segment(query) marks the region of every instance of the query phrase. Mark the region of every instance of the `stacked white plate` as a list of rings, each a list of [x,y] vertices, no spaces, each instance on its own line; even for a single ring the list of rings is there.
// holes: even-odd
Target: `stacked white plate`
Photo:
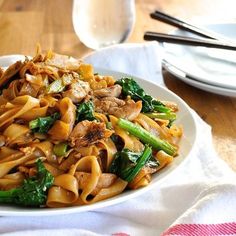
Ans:
[[[236,97],[236,51],[201,47],[170,44],[164,43],[165,55],[163,62],[163,67],[178,78],[191,85],[206,91],[222,95]],[[223,35],[232,41],[234,41],[236,46],[236,24],[218,24],[206,26],[211,30]],[[173,34],[195,37],[194,35],[177,29]]]

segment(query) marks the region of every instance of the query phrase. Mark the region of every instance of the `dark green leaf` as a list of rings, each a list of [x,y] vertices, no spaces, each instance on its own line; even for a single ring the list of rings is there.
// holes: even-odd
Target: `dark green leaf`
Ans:
[[[79,122],[85,120],[90,120],[88,121],[96,120],[95,116],[94,115],[94,105],[92,101],[89,101],[89,102],[78,104],[80,105],[77,105],[76,117],[76,121]]]
[[[44,205],[47,199],[47,190],[52,186],[54,179],[50,172],[46,170],[41,160],[38,160],[36,164],[37,164],[37,175],[24,180],[23,185],[20,187],[6,191],[0,191],[0,202],[3,203],[13,203],[18,205],[29,206],[39,206]]]
[[[54,115],[44,117],[40,117],[36,119],[29,122],[29,127],[32,131],[36,133],[36,132],[41,133],[47,133],[50,128],[51,128],[55,121],[59,119],[60,117],[60,113],[57,112],[53,114]]]
[[[131,96],[131,98],[135,101],[141,100],[142,102],[142,112],[150,112],[154,111],[163,112],[170,112],[170,109],[165,106],[164,104],[159,101],[155,99],[151,96],[145,93],[145,91],[140,87],[136,81],[131,78],[126,78],[128,77],[124,78],[119,79],[121,80],[116,81],[116,84],[119,84],[122,88],[122,94],[125,96]]]
[[[134,178],[139,172],[142,168],[144,166],[147,164],[151,156],[152,150],[149,146],[146,145],[144,151],[141,153],[136,153],[131,151],[127,149],[123,149],[122,151],[116,153],[116,154],[112,163],[110,167],[110,171],[111,173],[115,173],[117,175],[121,178],[129,182],[131,182]]]
[[[145,166],[152,168],[157,168],[160,164],[158,160],[152,155],[148,161]]]

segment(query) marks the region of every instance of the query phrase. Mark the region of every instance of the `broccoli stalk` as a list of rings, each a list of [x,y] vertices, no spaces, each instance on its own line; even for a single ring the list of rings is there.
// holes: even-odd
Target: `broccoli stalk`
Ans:
[[[65,155],[67,151],[68,145],[68,144],[63,142],[61,143],[55,144],[53,148],[53,151],[56,156],[60,157]]]
[[[128,132],[136,137],[137,137],[143,142],[150,145],[155,149],[158,150],[162,150],[166,152],[168,154],[173,156],[175,155],[177,151],[176,147],[172,146],[171,144],[164,140],[158,138],[147,131],[139,125],[133,123],[127,120],[120,118],[119,119],[117,123],[119,127],[128,131]]]
[[[129,176],[126,179],[127,182],[131,182],[140,171],[146,163],[150,158],[152,153],[152,149],[148,146],[145,146],[145,148],[141,156],[138,160],[136,165],[133,169]]]
[[[17,188],[12,189],[7,191],[0,191],[0,202],[3,203],[12,203],[17,205],[28,206],[40,206],[45,204],[47,197],[47,192],[48,188],[50,188],[53,183],[54,179],[50,172],[46,170],[46,169],[40,159],[36,162],[37,166],[37,175],[24,180],[23,185]]]
[[[154,113],[144,113],[145,115],[153,119],[161,119],[173,121],[176,119],[176,113],[172,112],[166,113],[156,113],[152,112]]]

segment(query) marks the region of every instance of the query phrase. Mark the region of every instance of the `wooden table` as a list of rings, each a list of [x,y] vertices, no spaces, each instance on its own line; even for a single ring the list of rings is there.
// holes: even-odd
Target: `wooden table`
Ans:
[[[56,52],[63,54],[67,54],[78,58],[92,51],[79,41],[74,32],[71,19],[72,5],[72,0],[0,0],[0,55],[11,54],[18,54],[33,55],[35,51],[35,47],[36,43],[40,43],[43,50],[52,49]],[[214,145],[219,155],[236,171],[236,99],[213,94],[205,92],[190,86],[182,82],[164,70],[164,79],[167,87],[185,100],[206,122],[212,126],[213,137]],[[153,20],[149,18],[149,13],[156,9],[162,10],[176,16],[195,23],[226,22],[236,22],[235,13],[235,0],[136,0],[136,22],[134,30],[128,42],[143,42],[143,35],[144,31],[149,30],[163,32],[167,32],[173,28],[162,23]]]

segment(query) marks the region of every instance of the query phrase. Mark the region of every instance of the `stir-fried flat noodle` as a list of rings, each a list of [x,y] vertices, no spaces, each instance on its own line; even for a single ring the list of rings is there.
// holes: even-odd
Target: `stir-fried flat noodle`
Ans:
[[[126,189],[136,189],[150,184],[152,174],[169,164],[177,156],[178,142],[182,134],[182,128],[170,124],[170,119],[160,117],[154,118],[142,111],[142,100],[138,100],[131,96],[125,96],[121,86],[117,84],[112,76],[99,75],[95,73],[92,66],[67,56],[55,54],[50,51],[44,56],[38,49],[37,55],[31,60],[27,58],[22,62],[17,62],[9,67],[6,71],[1,73],[0,86],[2,93],[0,97],[0,191],[7,190],[21,186],[24,180],[37,174],[36,161],[40,158],[45,167],[54,177],[53,185],[48,189],[46,207],[60,207],[89,204],[118,195]],[[120,165],[116,172],[111,170],[115,157],[120,153],[127,150],[141,155],[145,148],[147,142],[138,136],[121,127],[118,121],[121,117],[144,129],[157,138],[168,142],[176,150],[171,154],[164,149],[153,146],[152,151],[152,164],[142,166],[130,181],[122,177],[121,170],[124,166]],[[134,174],[134,167],[139,161],[130,160],[130,169],[127,173]],[[169,112],[177,112],[170,107],[177,106],[169,103]]]

